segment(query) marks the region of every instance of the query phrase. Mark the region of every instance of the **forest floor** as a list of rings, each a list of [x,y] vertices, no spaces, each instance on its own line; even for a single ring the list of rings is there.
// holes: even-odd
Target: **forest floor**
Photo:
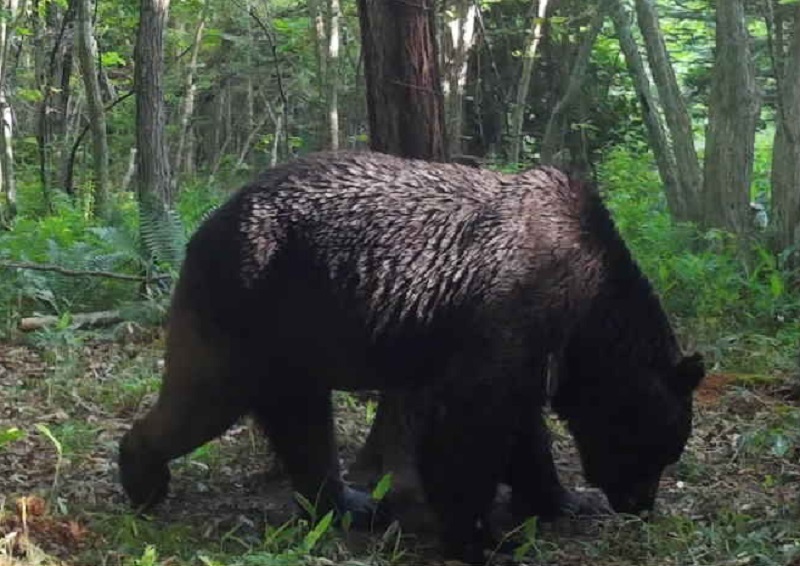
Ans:
[[[394,528],[370,534],[312,531],[301,522],[290,520],[293,508],[288,482],[277,467],[265,441],[248,421],[238,424],[223,437],[174,463],[170,498],[149,519],[137,518],[130,512],[117,480],[116,452],[118,440],[134,418],[152,402],[160,380],[162,345],[158,337],[124,332],[113,341],[66,331],[45,334],[36,347],[0,343],[0,566],[99,565],[295,565],[438,564],[430,537],[406,535]],[[649,522],[627,517],[565,521],[528,530],[525,564],[572,565],[800,565],[800,406],[783,377],[716,373],[709,376],[697,398],[694,434],[680,463],[663,477],[656,517]],[[344,461],[351,459],[367,432],[370,408],[350,395],[337,395],[337,423]],[[565,483],[577,489],[582,485],[579,463],[565,429],[553,420],[555,453]]]

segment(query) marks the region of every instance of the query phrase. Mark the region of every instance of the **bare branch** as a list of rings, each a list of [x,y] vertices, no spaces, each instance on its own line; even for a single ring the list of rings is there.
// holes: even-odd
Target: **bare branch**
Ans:
[[[0,268],[9,269],[25,269],[39,271],[55,272],[67,276],[79,276],[102,277],[106,278],[138,282],[164,280],[172,277],[168,275],[141,276],[94,270],[77,270],[65,268],[61,266],[26,262],[9,262],[1,261]]]

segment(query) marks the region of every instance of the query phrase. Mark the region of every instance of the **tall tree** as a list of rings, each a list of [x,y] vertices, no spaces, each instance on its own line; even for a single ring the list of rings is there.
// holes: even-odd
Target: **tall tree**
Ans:
[[[167,144],[165,132],[166,120],[166,112],[163,89],[164,55],[164,40],[170,0],[141,0],[139,26],[134,54],[135,64],[137,167],[138,177],[137,181],[139,202],[146,208],[156,213],[171,205],[173,197],[170,182],[170,170]]]
[[[370,146],[373,150],[405,156],[447,161],[443,97],[441,89],[435,36],[434,1],[400,2],[392,0],[358,0],[364,58],[370,138]]]
[[[775,55],[777,84],[778,88],[777,98],[776,129],[774,143],[771,179],[772,189],[772,205],[771,216],[776,227],[777,244],[780,249],[793,249],[791,264],[798,265],[798,253],[800,249],[800,2],[791,7],[792,31],[791,40],[785,54],[781,42]]]
[[[702,185],[702,172],[695,147],[691,119],[680,89],[666,46],[653,0],[636,0],[636,9],[639,26],[643,37],[650,66],[663,108],[665,118],[670,134],[678,178],[677,192],[672,199],[671,211],[675,220],[700,220],[699,210],[701,210],[699,192]]]
[[[542,37],[543,26],[546,20],[548,8],[551,4],[549,0],[540,0],[532,6],[530,22],[530,29],[526,37],[522,53],[523,61],[519,80],[516,91],[516,102],[513,108],[511,122],[512,147],[510,157],[512,163],[519,162],[523,139],[523,128],[526,113],[528,96],[535,57]]]
[[[13,37],[13,31],[19,8],[19,0],[2,0],[0,6],[4,13],[0,21],[0,196],[4,202],[0,202],[0,221],[6,222],[16,215],[16,187],[14,173],[13,144],[13,117],[12,110],[8,97],[9,74],[11,47],[11,41]]]
[[[760,102],[755,79],[755,67],[750,47],[750,39],[746,23],[744,0],[727,0],[716,4],[715,62],[713,71],[706,144],[703,201],[703,224],[708,227],[722,228],[737,233],[745,233],[750,227],[749,195],[754,155],[755,131],[760,108]]]
[[[680,219],[685,213],[685,205],[682,201],[675,158],[659,115],[658,102],[652,91],[645,64],[641,56],[630,25],[629,16],[621,0],[612,0],[611,13],[621,48],[629,70],[639,102],[643,120],[664,188],[668,207],[673,218]]]
[[[109,217],[109,152],[105,113],[96,63],[98,59],[92,20],[91,0],[74,0],[74,8],[76,16],[77,36],[76,47],[86,96],[89,121],[92,137],[93,171],[93,211],[99,218]]]
[[[583,38],[571,70],[566,90],[555,106],[548,120],[541,148],[541,159],[543,163],[550,164],[557,162],[557,153],[562,149],[567,116],[569,112],[578,99],[585,80],[593,46],[602,28],[604,19],[610,4],[609,0],[601,0],[597,5],[588,29]]]
[[[446,162],[448,155],[444,110],[437,56],[433,0],[421,0],[411,3],[388,0],[358,0],[364,58],[371,149],[401,156]],[[356,467],[371,471],[393,472],[393,492],[412,499],[420,494],[420,484],[415,465],[409,463],[412,439],[407,432],[408,401],[402,392],[383,394],[375,422],[361,453]]]
[[[449,155],[462,154],[461,144],[465,91],[468,71],[469,55],[475,42],[478,5],[473,0],[446,0],[445,7],[443,42],[442,51],[446,125],[449,140]]]
[[[191,155],[193,151],[191,140],[190,124],[194,111],[197,88],[196,81],[199,52],[206,24],[208,9],[207,1],[203,6],[195,28],[189,61],[187,65],[184,86],[183,107],[181,113],[179,138],[173,162],[175,176],[182,171],[191,173]]]
[[[329,16],[328,50],[327,54],[328,62],[328,75],[326,79],[327,93],[327,108],[330,146],[331,150],[339,150],[339,106],[338,102],[339,80],[339,57],[341,40],[340,39],[340,23],[341,13],[340,0],[328,0]]]

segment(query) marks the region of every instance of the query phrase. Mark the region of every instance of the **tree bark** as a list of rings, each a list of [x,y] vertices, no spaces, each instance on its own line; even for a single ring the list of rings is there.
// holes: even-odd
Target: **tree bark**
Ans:
[[[340,142],[339,137],[339,107],[338,103],[339,79],[340,28],[340,0],[329,0],[329,27],[327,56],[328,60],[327,67],[328,75],[326,79],[327,87],[327,108],[330,148],[335,151],[339,149]]]
[[[531,29],[526,37],[523,49],[523,63],[521,73],[516,92],[516,100],[511,119],[511,125],[512,145],[510,159],[511,163],[518,163],[520,158],[521,150],[523,143],[523,128],[527,106],[527,101],[536,52],[541,41],[543,27],[550,4],[549,0],[539,0],[535,17],[531,17]]]
[[[416,0],[412,2],[400,2],[393,0],[358,0],[365,71],[371,149],[400,156],[444,161],[448,159],[443,98],[440,83],[435,37],[435,26],[432,0]],[[392,495],[416,499],[421,492],[413,455],[407,448],[414,438],[403,422],[402,415],[408,415],[403,393],[388,392],[383,395],[376,420],[359,458],[359,466],[368,474],[381,474],[391,470],[400,481]]]
[[[435,37],[434,0],[420,0],[413,2],[399,2],[391,0],[358,0],[364,58],[370,138],[370,146],[373,150],[397,155],[443,161],[447,160],[443,97],[441,92]]]
[[[476,39],[475,21],[477,14],[477,4],[470,0],[448,0],[445,5],[445,27],[443,52],[444,89],[446,125],[446,130],[449,134],[449,154],[453,156],[462,153],[461,142],[463,127],[464,96],[467,79],[469,56]]]
[[[166,120],[166,112],[163,94],[164,40],[170,0],[140,0],[140,18],[134,55],[135,62],[136,114],[137,164],[138,169],[137,184],[139,203],[158,213],[172,204],[173,196],[171,191],[169,161],[165,132]]]
[[[545,164],[557,164],[557,154],[563,145],[563,132],[566,126],[565,122],[568,113],[578,99],[583,84],[595,41],[601,30],[608,8],[609,0],[601,0],[598,4],[588,29],[581,44],[570,74],[567,88],[565,93],[556,105],[549,118],[542,143],[541,152],[541,161]]]
[[[678,82],[671,64],[653,0],[636,0],[637,19],[644,41],[650,66],[663,108],[666,122],[672,139],[672,144],[678,177],[678,191],[673,199],[674,203],[673,216],[676,220],[700,220],[699,212],[701,208],[699,191],[702,186],[702,172],[695,147],[691,119],[679,88]]]
[[[776,129],[774,141],[771,179],[772,189],[772,204],[771,217],[774,224],[778,248],[782,250],[791,249],[790,264],[796,267],[800,262],[797,257],[800,250],[800,4],[796,4],[792,9],[793,15],[793,33],[785,60],[776,70],[778,81],[778,111],[776,117]],[[778,69],[783,69],[783,74],[777,74]]]
[[[617,32],[617,36],[629,70],[639,102],[650,145],[654,155],[664,189],[668,207],[673,218],[680,219],[685,215],[684,205],[682,201],[676,162],[658,111],[658,102],[652,90],[646,69],[630,26],[629,16],[620,0],[612,0],[611,15]]]
[[[109,189],[109,156],[105,112],[96,65],[98,59],[92,21],[90,0],[75,0],[75,8],[77,31],[77,51],[87,102],[87,108],[92,138],[93,168],[93,212],[100,218],[107,219],[110,214]]]
[[[749,194],[754,154],[755,129],[759,112],[759,99],[755,79],[755,70],[745,18],[744,0],[727,0],[716,4],[716,51],[709,108],[704,176],[703,226],[729,230],[738,234],[745,234],[750,228]]]
[[[187,142],[191,121],[194,111],[196,92],[197,88],[195,80],[197,69],[199,49],[201,44],[206,21],[207,7],[204,7],[196,27],[189,62],[187,66],[184,87],[185,91],[181,116],[179,138],[175,154],[173,171],[177,174],[182,171],[187,172],[185,164],[189,162],[188,152],[192,151],[190,146],[187,150]],[[172,188],[177,191],[177,186]]]
[[[11,106],[8,100],[8,75],[10,55],[10,44],[19,6],[18,0],[3,0],[0,6],[6,12],[5,17],[0,18],[0,195],[3,201],[0,207],[0,219],[5,223],[16,215],[17,210],[13,152],[13,119]]]

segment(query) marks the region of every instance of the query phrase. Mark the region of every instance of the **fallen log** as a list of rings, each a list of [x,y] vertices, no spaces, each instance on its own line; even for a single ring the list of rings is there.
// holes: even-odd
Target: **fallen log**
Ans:
[[[100,311],[88,313],[77,313],[71,315],[70,328],[79,328],[105,326],[122,321],[122,317],[117,309],[116,310]],[[18,327],[21,331],[27,332],[41,329],[46,327],[55,325],[61,320],[61,316],[49,315],[26,317],[20,320]]]

